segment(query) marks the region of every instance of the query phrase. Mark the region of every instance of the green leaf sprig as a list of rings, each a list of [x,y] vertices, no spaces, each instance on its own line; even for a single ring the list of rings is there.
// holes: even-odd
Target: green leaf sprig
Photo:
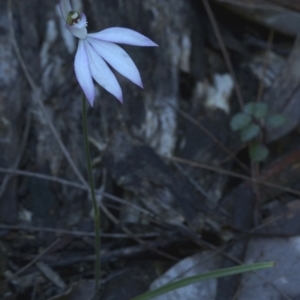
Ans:
[[[261,162],[265,160],[268,156],[269,152],[268,148],[262,143],[263,137],[263,128],[276,128],[280,127],[284,125],[286,121],[286,117],[281,114],[268,114],[268,106],[266,103],[258,102],[250,102],[244,106],[243,111],[236,114],[231,118],[230,126],[233,131],[239,131],[241,142],[250,142],[249,150],[249,154],[252,162]]]

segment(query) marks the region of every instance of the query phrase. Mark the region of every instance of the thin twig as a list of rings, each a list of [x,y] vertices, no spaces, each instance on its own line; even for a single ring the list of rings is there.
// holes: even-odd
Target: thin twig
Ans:
[[[175,162],[172,163],[175,165],[175,166],[184,177],[195,187],[195,189],[207,199],[209,200],[213,200],[210,196],[198,182],[197,182],[183,169],[179,163]]]
[[[216,20],[210,5],[207,0],[202,0],[205,8],[210,20],[217,39],[219,44],[228,69],[232,77],[234,82],[234,86],[237,98],[241,109],[243,108],[244,104],[243,98],[241,92],[235,73],[232,64],[227,50],[221,34]]]
[[[22,273],[33,265],[39,260],[53,248],[54,246],[60,242],[61,238],[58,238],[52,243],[43,251],[39,254],[32,260],[22,268],[15,273],[7,279],[10,281],[11,280]]]
[[[136,237],[127,227],[123,227],[122,230],[129,236],[134,240],[146,248],[155,253],[156,253],[161,256],[169,259],[173,261],[178,261],[178,258],[177,258],[162,251],[156,249],[152,247],[148,244],[142,240]],[[106,215],[114,224],[118,224],[119,222],[107,209],[104,205],[103,203],[100,203],[101,210],[106,213]]]
[[[21,144],[19,150],[19,152],[15,161],[13,164],[12,169],[17,169],[21,160],[24,151],[26,146],[28,136],[31,122],[31,116],[29,112],[27,115],[25,128],[23,134]],[[6,189],[8,183],[11,178],[12,175],[8,173],[7,173],[2,182],[2,184],[0,188],[0,200],[3,195]]]
[[[28,171],[13,169],[5,168],[1,168],[0,166],[0,172],[13,174],[16,175],[26,176],[30,177],[34,177],[39,179],[46,180],[59,183],[63,185],[74,187],[79,189],[86,190],[89,188],[79,183],[61,178],[56,177],[39,173],[32,172]]]
[[[198,167],[212,171],[217,172],[248,181],[254,181],[262,185],[270,187],[299,196],[300,196],[300,192],[293,189],[289,188],[263,180],[251,178],[251,177],[222,169],[217,167],[211,166],[201,163],[196,162],[173,156],[174,157],[165,156],[164,159],[171,160],[190,165],[191,166]],[[13,173],[17,175],[28,176],[51,181],[75,187],[83,190],[87,190],[88,188],[78,183],[55,177],[47,175],[26,171],[18,170],[13,170],[4,168],[0,168],[0,172],[4,172]],[[108,193],[103,193],[104,196],[109,199],[117,202],[126,204],[131,206],[140,211],[146,215],[154,217],[156,216],[154,214],[140,207]]]
[[[225,170],[217,167],[211,166],[201,163],[195,162],[181,158],[173,156],[174,157],[165,156],[164,159],[175,161],[195,167],[201,168],[215,172],[242,179],[251,182],[255,182],[259,184],[267,186],[273,188],[299,196],[300,196],[300,192],[290,188],[280,185],[272,183],[267,181],[249,177],[249,176],[237,174],[237,173]]]
[[[187,113],[180,109],[175,107],[175,108],[178,112],[180,114],[189,121],[196,126],[206,135],[227,154],[236,162],[240,165],[240,167],[244,169],[246,172],[250,173],[250,171],[247,165],[246,165],[238,159],[234,153],[223,144],[208,130],[199,122]]]
[[[29,231],[42,232],[46,232],[58,234],[61,234],[77,236],[87,236],[94,237],[96,233],[92,232],[88,232],[76,230],[55,229],[55,228],[29,226],[19,225],[14,225],[0,224],[0,229],[14,230]],[[127,235],[128,234],[116,233],[110,233],[112,234],[104,233],[100,233],[100,236],[106,238],[121,239],[128,238],[132,238]],[[149,238],[158,237],[159,235],[158,233],[152,232],[154,233],[136,234],[135,235],[136,237],[145,238]]]
[[[28,171],[18,170],[3,168],[0,167],[0,172],[7,173],[24,176],[32,177],[44,180],[46,180],[59,183],[63,185],[74,187],[83,190],[88,191],[89,187],[86,186],[79,183],[56,177],[39,173],[32,172]],[[106,198],[113,201],[130,206],[142,213],[150,217],[155,218],[156,216],[151,212],[147,210],[116,196],[110,194],[102,191],[103,190],[96,190],[96,194],[100,194],[104,196]]]

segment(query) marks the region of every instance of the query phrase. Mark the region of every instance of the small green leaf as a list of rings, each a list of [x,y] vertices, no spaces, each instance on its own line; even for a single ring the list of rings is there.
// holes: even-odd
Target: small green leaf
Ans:
[[[275,128],[280,127],[285,124],[287,120],[285,116],[281,114],[275,114],[267,117],[266,122],[266,126],[271,128]]]
[[[249,154],[252,162],[260,162],[266,159],[269,153],[269,149],[266,146],[256,143],[249,148]]]
[[[253,115],[255,111],[255,103],[253,102],[249,102],[251,103],[246,104],[243,109],[244,112],[248,114]]]
[[[241,130],[240,135],[242,141],[245,142],[250,140],[256,137],[260,134],[260,127],[256,124],[251,123],[246,127]]]
[[[250,102],[244,106],[244,112],[253,116],[256,118],[261,119],[265,117],[267,115],[268,107],[266,103],[262,103],[260,102],[256,103],[254,102]]]
[[[274,267],[275,263],[273,262],[266,262],[262,263],[257,263],[250,265],[244,265],[221,269],[213,271],[200,275],[189,277],[173,282],[167,284],[155,290],[147,292],[130,300],[149,300],[169,292],[188,285],[206,280],[224,277],[225,276],[229,276],[243,273],[251,271],[256,271],[267,268]]]
[[[247,126],[251,121],[251,117],[248,115],[244,113],[236,113],[232,118],[230,124],[232,130],[235,131],[239,130]]]
[[[259,119],[266,117],[268,111],[268,107],[266,103],[256,103],[256,110],[254,116]]]

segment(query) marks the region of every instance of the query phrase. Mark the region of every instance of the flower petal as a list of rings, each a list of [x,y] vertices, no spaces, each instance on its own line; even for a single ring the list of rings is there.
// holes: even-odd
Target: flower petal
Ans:
[[[67,27],[72,34],[74,36],[82,40],[86,38],[87,36],[87,29],[86,27],[80,28],[78,28],[74,26],[67,25]]]
[[[60,7],[62,15],[65,20],[66,22],[67,20],[68,14],[71,10],[72,12],[72,6],[71,8],[70,0],[60,0]]]
[[[125,51],[119,46],[115,44],[108,42],[102,41],[89,37],[88,36],[88,41],[90,44],[98,54],[116,70],[121,74],[130,80],[138,86],[143,87],[139,71],[133,61]]]
[[[122,91],[120,86],[115,76],[105,62],[89,43],[89,40],[84,40],[88,54],[90,70],[93,77],[98,83],[100,85],[110,93],[116,97],[120,102],[123,102]]]
[[[158,45],[145,36],[133,30],[127,28],[117,27],[112,27],[96,33],[89,34],[89,36],[100,40],[109,42],[125,44],[137,46],[158,46]]]
[[[83,40],[79,40],[78,48],[76,54],[74,67],[75,65],[75,73],[78,81],[86,97],[92,106],[94,101],[95,95],[94,83],[93,82],[91,72],[90,70],[88,56],[85,47],[85,43]]]

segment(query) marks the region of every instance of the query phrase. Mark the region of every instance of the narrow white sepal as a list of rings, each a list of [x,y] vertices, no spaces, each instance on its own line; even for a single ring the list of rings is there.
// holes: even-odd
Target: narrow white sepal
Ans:
[[[83,40],[79,40],[78,48],[76,54],[74,67],[75,65],[75,73],[78,81],[86,97],[91,105],[92,107],[94,100],[95,96],[95,92],[94,85],[90,69],[89,64],[88,56],[86,50],[85,43]]]
[[[158,46],[158,45],[145,36],[133,30],[127,28],[117,27],[111,27],[96,33],[90,33],[89,36],[100,40],[114,43],[129,44],[127,45],[142,46],[149,47],[154,46]]]
[[[97,83],[113,95],[121,102],[123,102],[122,91],[120,86],[115,76],[110,69],[103,59],[101,57],[93,48],[89,43],[88,39],[87,39],[83,41],[85,43],[88,54],[89,64],[92,76],[97,82]]]
[[[90,44],[103,59],[117,71],[122,75],[130,80],[138,86],[143,87],[142,82],[139,71],[133,61],[127,53],[119,46],[115,44],[109,42],[105,42],[88,36],[88,40]]]

